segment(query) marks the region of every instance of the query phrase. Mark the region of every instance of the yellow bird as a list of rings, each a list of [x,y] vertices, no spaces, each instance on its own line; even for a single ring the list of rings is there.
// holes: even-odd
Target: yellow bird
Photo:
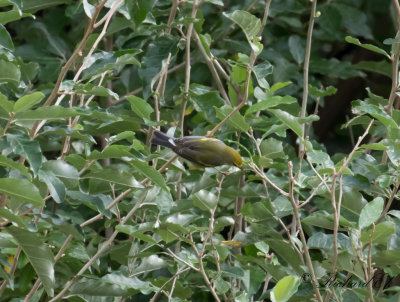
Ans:
[[[200,136],[187,136],[180,138],[175,138],[156,130],[153,134],[151,141],[152,144],[165,146],[173,150],[178,155],[198,165],[206,167],[213,167],[223,165],[233,165],[242,168],[242,159],[239,153],[234,149],[226,145],[221,141],[215,138]]]

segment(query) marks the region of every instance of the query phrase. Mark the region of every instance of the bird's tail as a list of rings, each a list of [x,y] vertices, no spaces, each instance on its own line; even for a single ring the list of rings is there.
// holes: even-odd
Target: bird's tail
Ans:
[[[155,130],[153,133],[153,135],[151,141],[152,144],[166,146],[164,147],[172,148],[175,146],[176,146],[174,142],[174,138],[160,131]]]

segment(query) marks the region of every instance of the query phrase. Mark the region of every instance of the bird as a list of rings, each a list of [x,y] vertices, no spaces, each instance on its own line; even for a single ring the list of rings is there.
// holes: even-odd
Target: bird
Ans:
[[[204,167],[214,167],[222,165],[232,165],[241,168],[242,166],[242,159],[238,151],[228,146],[220,140],[215,138],[203,136],[186,136],[179,138],[175,138],[155,129],[151,141],[152,144],[164,146],[173,150],[178,155],[185,159],[186,159],[195,164]]]

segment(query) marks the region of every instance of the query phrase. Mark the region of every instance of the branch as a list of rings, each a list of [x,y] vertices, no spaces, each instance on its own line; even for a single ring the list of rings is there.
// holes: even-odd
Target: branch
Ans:
[[[59,90],[61,84],[68,71],[75,60],[79,56],[83,50],[90,36],[95,28],[94,25],[97,18],[100,12],[104,6],[107,0],[103,0],[100,4],[96,6],[96,9],[84,35],[84,36],[78,46],[73,53],[69,59],[61,69],[61,70],[55,85],[51,93],[46,101],[43,105],[43,107],[49,106],[54,100]],[[30,136],[33,137],[35,136],[38,130],[39,120],[33,126],[30,132]]]
[[[293,165],[291,161],[288,163],[289,173],[289,178],[290,182],[289,187],[289,199],[292,205],[297,226],[302,244],[307,266],[308,267],[315,295],[318,301],[321,302],[323,301],[320,293],[312,262],[307,245],[307,242],[302,228],[300,216],[299,209],[294,197],[294,192],[293,187],[294,189],[295,180],[293,176]]]
[[[306,45],[305,56],[303,70],[303,90],[302,103],[300,117],[304,118],[306,114],[308,95],[308,79],[309,75],[308,75],[310,59],[311,48],[312,40],[312,34],[314,23],[316,11],[317,0],[309,0],[312,1],[312,6],[309,20],[309,24],[308,28]],[[305,139],[306,131],[305,124],[302,125],[303,133],[303,140]],[[303,143],[301,141],[300,146],[300,151],[304,149]]]
[[[247,66],[246,79],[244,86],[244,94],[241,101],[238,106],[219,123],[210,131],[207,132],[207,136],[213,137],[216,131],[217,131],[239,111],[247,102],[248,98],[250,81],[252,70],[255,62],[256,56],[255,52],[253,48],[250,54],[249,65]],[[266,24],[266,21],[268,16],[271,0],[265,0],[265,7],[264,11],[263,20],[259,31],[257,36],[260,37]]]

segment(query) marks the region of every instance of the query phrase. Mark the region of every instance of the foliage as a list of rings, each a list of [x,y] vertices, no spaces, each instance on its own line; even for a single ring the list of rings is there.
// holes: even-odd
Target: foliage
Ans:
[[[397,2],[357,0],[316,1],[298,0],[267,1],[85,0],[0,0],[0,277],[0,301],[54,301],[63,297],[69,301],[310,301],[398,301],[400,288],[394,278],[400,274],[400,214],[398,204],[400,147],[398,84],[399,32],[395,33],[400,12]],[[214,135],[239,150],[244,160],[244,168],[228,167],[193,169],[172,152],[149,144],[152,130],[160,127],[171,135]],[[355,77],[371,84],[351,106],[352,118],[338,122],[331,142],[322,143],[314,132],[313,123],[319,120],[318,108],[327,106],[332,96],[341,92],[341,83],[350,83]],[[372,85],[373,79],[383,79],[383,85]],[[353,132],[361,138],[351,143]]]

